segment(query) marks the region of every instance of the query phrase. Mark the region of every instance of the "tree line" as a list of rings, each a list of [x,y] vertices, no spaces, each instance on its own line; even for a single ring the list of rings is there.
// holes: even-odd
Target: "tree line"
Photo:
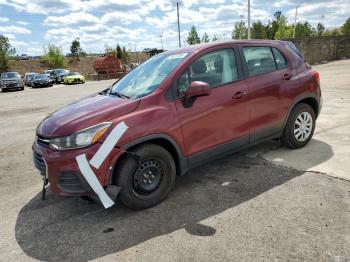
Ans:
[[[46,62],[51,68],[64,68],[66,65],[65,57],[62,51],[61,47],[53,44],[49,44],[48,46],[44,47],[44,54],[41,59]],[[9,63],[10,59],[16,56],[16,49],[12,47],[8,38],[4,35],[0,35],[0,73],[8,71],[11,68]],[[130,56],[125,47],[121,47],[118,43],[115,48],[106,47],[106,55],[114,56],[121,60],[124,64],[128,64],[130,60]],[[73,57],[73,59],[80,59],[78,58],[86,56],[86,53],[81,47],[79,38],[75,38],[71,43],[70,48],[70,52],[69,56]]]
[[[326,30],[325,26],[320,22],[313,28],[309,22],[299,22],[296,24],[294,30],[294,24],[289,24],[285,15],[283,15],[281,11],[274,12],[274,19],[264,24],[260,21],[252,23],[251,30],[251,39],[283,39],[292,38],[294,33],[296,38],[303,37],[337,36],[340,35],[350,35],[350,16],[341,27],[330,30]],[[245,22],[242,20],[235,23],[231,36],[232,39],[248,39],[248,28]],[[209,37],[206,32],[200,37],[195,26],[193,24],[187,38],[187,43],[191,45],[196,44],[209,42]],[[212,39],[213,42],[219,39],[214,35]]]

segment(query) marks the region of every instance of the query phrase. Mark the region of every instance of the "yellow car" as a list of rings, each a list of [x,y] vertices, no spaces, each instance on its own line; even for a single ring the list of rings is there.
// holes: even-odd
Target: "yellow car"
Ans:
[[[65,76],[63,78],[63,83],[66,84],[74,84],[85,83],[85,77],[80,74],[81,73],[75,72],[70,72]]]

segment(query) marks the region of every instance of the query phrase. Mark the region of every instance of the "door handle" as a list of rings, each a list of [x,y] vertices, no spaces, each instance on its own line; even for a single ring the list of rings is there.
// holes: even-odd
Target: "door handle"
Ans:
[[[287,73],[288,74],[284,74],[282,78],[284,80],[290,80],[292,76],[291,74]]]
[[[243,97],[245,94],[246,96],[246,92],[239,91],[235,93],[232,97],[232,99],[239,99]]]

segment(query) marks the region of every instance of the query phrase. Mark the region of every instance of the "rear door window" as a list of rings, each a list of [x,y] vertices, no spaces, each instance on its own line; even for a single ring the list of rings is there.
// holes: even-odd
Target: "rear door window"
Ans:
[[[249,76],[253,76],[267,73],[275,71],[277,68],[274,57],[273,55],[270,47],[244,47],[243,51],[247,65],[249,74]]]

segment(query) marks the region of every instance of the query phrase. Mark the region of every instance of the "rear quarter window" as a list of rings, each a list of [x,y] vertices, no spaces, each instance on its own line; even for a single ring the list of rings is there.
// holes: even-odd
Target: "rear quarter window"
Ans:
[[[287,67],[287,63],[288,65],[286,58],[281,54],[282,53],[275,48],[272,48],[273,53],[275,58],[276,64],[278,69],[282,69]]]

